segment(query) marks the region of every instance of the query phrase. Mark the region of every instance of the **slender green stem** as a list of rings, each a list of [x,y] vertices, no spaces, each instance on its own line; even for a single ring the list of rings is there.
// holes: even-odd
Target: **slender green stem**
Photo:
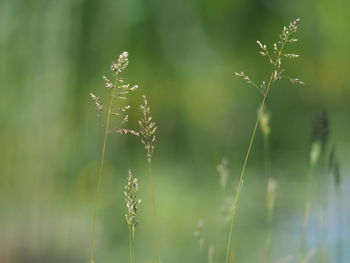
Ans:
[[[154,180],[152,169],[152,161],[151,157],[148,157],[147,161],[148,163],[148,170],[150,179],[151,187],[152,208],[155,230],[155,233],[154,238],[155,246],[158,262],[159,263],[161,262],[160,252],[160,248],[159,233],[157,216],[156,211],[155,191]]]
[[[133,256],[132,241],[132,231],[130,225],[129,227],[129,262],[132,263],[133,263],[133,258],[132,260]]]
[[[100,164],[99,168],[96,191],[95,204],[92,227],[91,247],[90,252],[90,263],[94,262],[95,243],[96,237],[96,222],[100,199],[100,191],[102,179],[102,177],[104,165],[106,146],[107,143],[109,126],[112,107],[114,101],[114,97],[115,89],[113,89],[113,92],[110,100],[107,117],[105,127],[104,137],[101,156]]]
[[[231,244],[231,238],[236,215],[236,210],[240,195],[243,185],[245,173],[246,166],[249,159],[250,154],[251,150],[255,137],[257,129],[262,113],[264,107],[271,87],[273,83],[276,79],[274,79],[275,71],[277,69],[279,69],[278,63],[280,59],[282,53],[286,42],[283,42],[274,62],[274,69],[270,76],[269,81],[267,85],[266,90],[264,93],[262,101],[259,109],[258,114],[253,130],[245,157],[240,175],[239,181],[236,193],[234,197],[232,215],[229,232],[229,234],[226,251],[226,258],[225,263],[229,263],[229,255]]]
[[[257,129],[261,115],[261,113],[267,97],[269,89],[268,89],[264,95],[263,100],[260,107],[257,119],[255,123],[252,135],[249,144],[248,149],[246,154],[241,172],[237,189],[236,193],[234,197],[233,206],[233,211],[230,226],[229,234],[226,251],[226,258],[225,262],[228,263],[229,261],[229,253],[231,245],[231,239],[235,218],[236,214],[236,210],[243,184],[246,166],[250,155],[251,150],[255,137]],[[271,86],[269,84],[268,88]]]
[[[135,229],[133,226],[132,231],[132,263],[135,263],[136,262],[135,249]]]

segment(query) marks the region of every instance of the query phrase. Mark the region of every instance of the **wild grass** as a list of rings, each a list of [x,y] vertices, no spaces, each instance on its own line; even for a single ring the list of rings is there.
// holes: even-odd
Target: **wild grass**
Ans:
[[[148,101],[145,95],[143,95],[143,104],[139,108],[140,113],[141,111],[142,116],[139,122],[139,128],[140,126],[139,134],[143,145],[146,152],[146,158],[148,166],[148,172],[150,180],[151,190],[152,209],[153,217],[153,222],[155,230],[154,231],[154,239],[156,252],[158,263],[162,262],[161,261],[160,247],[158,223],[156,208],[155,187],[155,182],[152,169],[152,159],[154,148],[154,144],[156,139],[156,135],[157,127],[151,115],[151,111],[149,106]]]
[[[96,235],[96,223],[99,206],[101,185],[104,166],[106,148],[109,134],[112,132],[116,132],[122,134],[132,134],[137,135],[137,132],[123,127],[128,121],[128,115],[125,113],[130,109],[130,105],[125,105],[116,109],[114,104],[116,100],[123,102],[127,101],[128,95],[138,89],[138,85],[132,86],[124,83],[124,80],[122,74],[129,64],[128,56],[128,52],[123,52],[111,66],[111,71],[113,79],[113,82],[106,77],[102,76],[109,94],[109,103],[107,109],[103,106],[100,98],[92,93],[90,95],[95,104],[98,119],[103,112],[105,118],[103,139],[99,169],[97,178],[95,202],[95,207],[93,216],[91,240],[90,255],[90,263],[94,263]],[[111,117],[117,118],[117,126],[112,128],[111,127]]]
[[[141,201],[137,196],[139,191],[138,180],[138,179],[133,176],[130,170],[129,171],[128,176],[128,180],[127,184],[124,189],[125,189],[124,194],[126,203],[127,211],[126,215],[125,215],[129,230],[129,247],[130,259],[130,263],[134,263],[136,262],[135,255],[135,233],[136,227],[138,223],[137,216],[138,212],[138,208],[141,202]]]
[[[283,28],[282,32],[279,36],[278,42],[273,45],[272,53],[268,50],[267,46],[258,41],[257,42],[260,48],[260,54],[265,57],[272,66],[272,70],[267,81],[266,80],[262,81],[258,86],[249,76],[242,72],[236,72],[235,74],[257,89],[263,96],[258,112],[258,114],[248,146],[247,152],[246,152],[239,179],[238,187],[233,199],[233,210],[227,242],[226,257],[225,263],[229,263],[229,255],[231,247],[231,240],[236,216],[236,212],[239,199],[243,186],[246,168],[250,155],[260,119],[272,86],[280,79],[287,79],[294,84],[304,84],[299,78],[292,78],[285,75],[285,70],[283,67],[283,63],[284,59],[291,59],[298,58],[300,55],[289,53],[285,53],[285,49],[286,45],[299,41],[293,36],[297,32],[299,19],[298,19]]]
[[[143,103],[139,107],[139,111],[142,116],[138,122],[139,126],[138,131],[123,127],[128,121],[128,114],[125,113],[132,107],[129,105],[123,105],[120,107],[115,107],[114,102],[118,100],[125,103],[130,93],[138,89],[138,85],[132,86],[124,83],[124,79],[121,75],[127,67],[129,63],[127,52],[123,52],[116,61],[112,62],[111,69],[112,75],[114,79],[114,84],[107,77],[103,76],[105,87],[110,91],[110,102],[107,109],[103,144],[102,149],[100,165],[97,182],[95,204],[95,209],[93,217],[92,232],[90,255],[90,262],[94,263],[96,227],[96,221],[99,205],[99,200],[104,164],[108,135],[114,132],[124,135],[131,134],[139,137],[145,149],[151,188],[151,195],[153,215],[153,223],[155,227],[154,236],[154,240],[157,258],[158,263],[161,263],[158,223],[156,212],[155,185],[152,169],[152,158],[156,136],[157,127],[151,116],[151,112],[146,95],[142,96]],[[138,222],[136,218],[139,204],[141,200],[137,199],[138,189],[138,182],[129,169],[128,182],[124,190],[127,209],[126,218],[129,230],[129,239],[130,263],[135,263],[135,230]],[[99,97],[91,93],[90,96],[94,102],[98,118],[100,118],[105,109]],[[111,116],[118,117],[117,126],[110,128]]]
[[[300,79],[290,77],[285,74],[284,61],[288,59],[296,59],[299,55],[285,52],[288,46],[298,41],[295,35],[298,29],[299,18],[283,28],[278,40],[270,50],[258,40],[259,54],[266,58],[271,70],[267,77],[258,84],[242,71],[234,73],[261,93],[262,97],[239,175],[238,180],[232,184],[228,183],[231,179],[227,159],[223,159],[217,167],[222,203],[216,224],[216,233],[214,242],[207,241],[204,234],[204,220],[199,220],[194,234],[199,246],[200,262],[216,263],[225,261],[225,263],[234,262],[232,248],[232,241],[237,214],[238,206],[246,175],[246,171],[254,143],[259,125],[263,139],[263,152],[266,189],[265,201],[267,230],[265,239],[263,256],[261,260],[263,263],[280,262],[290,262],[292,257],[288,256],[276,261],[272,261],[272,251],[273,243],[272,233],[276,203],[278,183],[272,172],[270,141],[271,129],[270,125],[271,113],[267,108],[267,102],[273,86],[280,80],[285,79],[294,84],[304,85]],[[123,127],[128,121],[127,111],[132,107],[126,103],[129,94],[139,87],[125,84],[122,74],[129,64],[128,53],[124,51],[111,66],[113,81],[103,76],[110,100],[106,109],[100,98],[92,93],[90,95],[95,104],[98,119],[104,118],[104,132],[99,170],[97,177],[95,207],[93,217],[90,256],[90,263],[94,263],[95,259],[96,226],[106,149],[109,134],[114,132],[138,136],[145,149],[151,195],[153,223],[154,228],[151,235],[154,243],[156,262],[161,263],[161,254],[159,234],[159,224],[157,212],[156,191],[156,186],[152,168],[152,161],[156,140],[157,126],[153,119],[147,97],[143,94],[139,112],[142,116],[138,122],[139,130],[133,130]],[[300,248],[297,261],[301,263],[309,262],[318,251],[315,247],[308,247],[307,233],[314,195],[316,168],[321,156],[324,152],[329,132],[328,119],[326,113],[320,113],[315,119],[312,130],[307,178],[307,184],[304,204],[302,230],[300,237]],[[125,216],[129,232],[129,253],[130,263],[136,263],[135,240],[135,233],[138,222],[138,210],[141,201],[138,197],[139,188],[138,180],[129,170],[127,184],[124,189],[127,212]],[[333,149],[330,156],[329,165],[329,174],[333,174],[337,198],[338,239],[337,254],[337,262],[342,262],[343,243],[342,238],[342,222],[340,176],[339,164]],[[228,235],[223,246],[220,242],[222,238],[222,231],[228,227]],[[324,263],[326,258],[321,252],[319,260]],[[321,239],[326,239],[326,233],[322,232]],[[116,100],[121,104],[116,107]],[[320,245],[320,251],[325,242]],[[118,124],[112,128],[112,124]],[[326,213],[323,209],[320,213]]]

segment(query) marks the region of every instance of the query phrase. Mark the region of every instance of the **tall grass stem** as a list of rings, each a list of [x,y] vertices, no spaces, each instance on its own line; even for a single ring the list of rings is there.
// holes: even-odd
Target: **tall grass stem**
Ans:
[[[246,165],[247,165],[256,133],[262,113],[264,107],[271,87],[272,86],[275,73],[275,71],[273,71],[270,76],[265,92],[264,92],[262,101],[259,109],[258,114],[253,130],[245,157],[240,175],[238,186],[236,193],[234,196],[232,216],[230,225],[229,234],[226,251],[226,258],[225,263],[229,263],[229,256],[231,245],[231,240],[236,214],[237,205],[239,200],[240,195],[243,185],[245,174]],[[286,42],[283,42],[276,58],[275,62],[274,67],[276,67],[278,62],[280,62],[280,58],[282,54]]]
[[[158,221],[156,210],[155,191],[155,184],[153,175],[152,164],[152,159],[150,158],[149,157],[147,161],[148,163],[148,170],[151,186],[151,192],[152,206],[153,218],[155,230],[154,240],[158,263],[160,263],[161,262],[160,249],[159,232]]]
[[[90,254],[90,262],[88,263],[93,263],[94,261],[95,244],[96,238],[96,223],[99,206],[100,200],[100,191],[102,179],[102,177],[104,165],[106,146],[107,143],[109,126],[112,107],[114,101],[114,97],[115,89],[114,87],[113,92],[109,104],[107,117],[105,127],[104,137],[102,149],[100,164],[98,175],[95,200],[95,207],[93,216],[92,231],[91,243]]]

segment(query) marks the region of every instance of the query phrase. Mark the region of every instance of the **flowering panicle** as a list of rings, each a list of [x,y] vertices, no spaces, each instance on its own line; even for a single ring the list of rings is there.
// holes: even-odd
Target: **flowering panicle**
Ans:
[[[287,76],[283,74],[285,70],[282,66],[282,58],[291,59],[298,58],[299,56],[298,54],[284,53],[284,49],[287,43],[293,43],[298,41],[298,39],[293,37],[293,34],[297,32],[298,27],[297,23],[301,20],[297,19],[290,23],[289,26],[283,28],[282,32],[279,36],[279,41],[273,44],[272,51],[269,51],[268,47],[264,44],[259,41],[257,41],[260,50],[259,54],[267,58],[269,62],[273,66],[273,70],[269,81],[269,85],[266,85],[265,79],[261,84],[257,84],[250,79],[245,73],[241,72],[235,72],[235,76],[236,75],[241,78],[249,84],[254,86],[256,88],[263,94],[265,94],[267,86],[269,86],[279,79],[285,79],[289,80],[293,84],[298,84],[303,86],[304,82],[297,78],[292,78]]]
[[[122,134],[129,134],[138,135],[138,132],[121,127],[128,122],[128,116],[127,112],[131,107],[130,105],[126,105],[118,108],[113,108],[113,102],[115,99],[120,100],[122,104],[128,99],[128,95],[132,92],[138,89],[138,85],[131,86],[130,84],[125,84],[123,78],[121,74],[125,71],[129,63],[128,56],[128,52],[123,52],[117,59],[117,60],[112,62],[111,69],[113,81],[105,76],[102,77],[105,86],[111,93],[111,97],[112,103],[109,105],[111,106],[108,112],[109,116],[110,115],[116,116],[120,118],[120,124],[116,127],[107,131],[110,132],[116,132]],[[96,106],[96,111],[97,109],[99,113],[103,108],[101,102],[98,97],[92,94],[91,96],[95,102]]]
[[[133,176],[130,170],[129,171],[128,176],[128,180],[127,184],[124,189],[125,201],[126,201],[127,213],[125,214],[126,220],[126,222],[132,231],[133,235],[138,222],[137,219],[138,208],[140,203],[141,203],[141,200],[137,198],[138,192],[139,191],[138,186],[138,179]]]
[[[100,112],[103,111],[103,106],[101,101],[100,98],[92,93],[90,93],[90,97],[91,97],[95,104],[95,107],[98,119],[100,116]]]
[[[118,58],[115,62],[114,60],[111,66],[111,71],[117,76],[124,71],[127,67],[129,63],[128,56],[128,52],[124,51]]]
[[[146,152],[147,159],[150,163],[154,149],[154,144],[156,137],[156,133],[157,127],[151,116],[150,110],[147,99],[145,95],[143,95],[143,103],[139,108],[139,109],[143,116],[142,117],[139,121],[139,128],[140,126],[139,134],[141,137],[141,141],[145,148]]]

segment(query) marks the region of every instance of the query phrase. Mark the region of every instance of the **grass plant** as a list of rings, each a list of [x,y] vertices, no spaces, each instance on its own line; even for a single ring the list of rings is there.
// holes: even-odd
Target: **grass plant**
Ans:
[[[127,101],[128,95],[138,89],[138,85],[132,86],[125,83],[122,74],[126,69],[129,63],[128,52],[123,52],[111,66],[111,71],[113,79],[113,82],[106,77],[102,76],[109,94],[109,103],[106,110],[101,101],[101,98],[92,93],[90,95],[95,104],[97,115],[100,119],[103,112],[105,118],[104,127],[104,134],[102,146],[100,163],[97,178],[95,201],[95,207],[93,216],[91,240],[90,255],[90,263],[94,263],[96,235],[96,223],[100,200],[100,192],[105,159],[106,148],[109,134],[115,132],[122,134],[128,134],[139,135],[136,131],[125,128],[123,127],[128,121],[128,115],[125,113],[130,109],[130,105],[124,105],[121,107],[115,107],[116,100],[118,100],[120,104]],[[116,127],[111,127],[111,117],[117,118],[117,122]]]
[[[287,44],[293,43],[299,41],[293,36],[297,32],[299,19],[289,24],[289,26],[283,28],[282,32],[279,36],[278,42],[273,45],[272,53],[268,50],[267,46],[258,41],[257,42],[260,48],[260,54],[265,57],[272,66],[272,70],[267,81],[265,80],[259,85],[252,81],[249,76],[242,72],[236,72],[235,74],[257,89],[261,93],[263,97],[259,108],[257,117],[244,159],[239,179],[238,187],[233,199],[233,206],[232,215],[229,232],[227,240],[226,255],[225,263],[229,263],[229,257],[231,246],[231,242],[234,224],[236,217],[237,206],[244,182],[246,168],[250,155],[258,126],[266,102],[272,86],[280,79],[287,79],[294,84],[304,84],[299,78],[292,78],[285,75],[285,70],[283,67],[283,59],[291,59],[298,58],[300,55],[289,53],[285,53],[285,48]]]

